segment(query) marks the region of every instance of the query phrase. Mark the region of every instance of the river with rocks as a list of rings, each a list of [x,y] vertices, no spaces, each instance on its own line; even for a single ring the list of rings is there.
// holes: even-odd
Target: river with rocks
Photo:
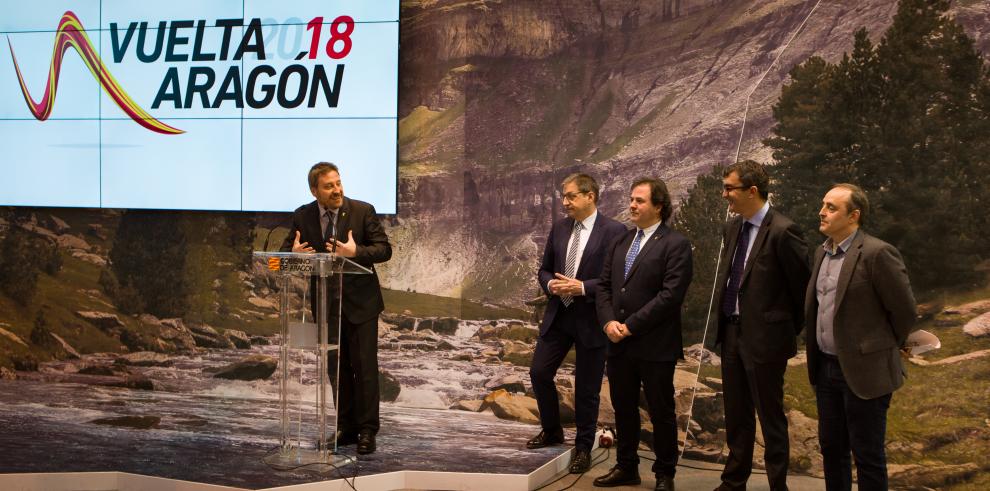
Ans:
[[[380,344],[380,368],[399,384],[398,396],[381,404],[382,429],[378,436],[379,451],[335,472],[321,473],[312,467],[289,471],[272,469],[262,460],[276,450],[280,439],[278,373],[258,380],[233,380],[214,377],[222,368],[256,355],[278,358],[278,345],[258,345],[245,349],[215,349],[186,354],[153,355],[123,367],[118,354],[91,354],[75,359],[43,363],[36,372],[17,372],[16,380],[0,380],[0,473],[118,471],[246,488],[261,488],[404,469],[462,472],[529,473],[568,448],[558,447],[534,451],[524,449],[524,442],[538,431],[538,427],[485,412],[450,410],[446,408],[457,401],[483,399],[498,380],[515,381],[515,389],[528,390],[528,368],[497,361],[496,343],[473,337],[482,323],[459,322],[455,331],[445,336],[427,331],[391,331],[384,323]],[[315,370],[293,371],[291,389],[301,402],[292,406],[306,416],[293,420],[293,432],[305,448],[315,441]],[[308,368],[315,365],[315,355],[298,351],[292,358]],[[353,447],[343,447],[343,453],[354,455]]]

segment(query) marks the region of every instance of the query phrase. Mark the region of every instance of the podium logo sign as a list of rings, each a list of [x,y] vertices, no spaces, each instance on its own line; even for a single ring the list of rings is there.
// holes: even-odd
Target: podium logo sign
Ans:
[[[281,258],[273,257],[268,259],[268,269],[272,271],[296,272],[312,273],[315,269],[312,261],[306,259],[294,258]]]

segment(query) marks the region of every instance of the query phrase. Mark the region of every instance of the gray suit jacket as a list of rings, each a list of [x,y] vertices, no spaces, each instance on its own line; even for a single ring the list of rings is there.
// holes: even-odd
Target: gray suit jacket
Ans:
[[[852,392],[860,398],[869,399],[891,393],[902,385],[905,373],[899,350],[912,330],[916,317],[916,306],[904,263],[897,248],[860,230],[847,251],[838,279],[833,327],[836,351],[846,381]],[[811,383],[815,383],[819,351],[817,343],[817,303],[816,283],[825,252],[820,246],[816,251],[812,276],[806,291],[805,314],[809,327],[806,331],[808,366]]]

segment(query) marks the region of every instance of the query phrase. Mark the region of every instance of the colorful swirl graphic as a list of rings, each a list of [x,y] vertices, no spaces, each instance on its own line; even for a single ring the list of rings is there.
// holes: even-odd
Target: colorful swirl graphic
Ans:
[[[108,96],[131,118],[140,125],[154,132],[165,134],[180,134],[185,132],[168,125],[152,117],[142,108],[135,103],[109,72],[96,52],[79,19],[72,11],[66,11],[60,21],[56,34],[49,74],[43,98],[40,102],[34,102],[20,71],[12,45],[8,35],[8,43],[22,93],[30,111],[40,121],[46,121],[51,114],[56,96],[61,65],[65,53],[69,47],[75,48],[92,74],[97,79]]]

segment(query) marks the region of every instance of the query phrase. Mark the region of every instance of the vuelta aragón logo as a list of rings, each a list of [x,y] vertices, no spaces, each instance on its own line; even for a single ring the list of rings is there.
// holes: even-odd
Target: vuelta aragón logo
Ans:
[[[204,109],[218,109],[227,103],[239,108],[264,109],[274,102],[283,108],[292,109],[305,103],[308,108],[316,107],[321,93],[328,109],[338,106],[345,64],[337,63],[332,84],[324,65],[289,64],[279,72],[273,65],[261,63],[253,67],[242,85],[241,62],[245,54],[254,54],[259,61],[267,60],[261,20],[255,17],[245,26],[244,19],[216,19],[214,27],[223,29],[223,39],[219,53],[203,52],[206,20],[185,20],[161,21],[156,28],[149,29],[147,22],[131,22],[121,37],[117,23],[109,24],[114,63],[122,63],[133,41],[135,55],[138,61],[147,64],[156,63],[165,51],[164,62],[236,61],[221,78],[211,66],[191,66],[184,81],[175,65],[168,68],[151,106],[154,110],[170,102],[174,109],[188,109],[197,104]],[[95,49],[78,17],[71,11],[66,11],[59,22],[45,89],[40,101],[36,102],[31,95],[17,61],[13,45],[8,37],[8,44],[21,91],[28,108],[37,120],[46,121],[54,108],[62,62],[69,48],[75,49],[93,76],[116,105],[136,123],[156,133],[172,135],[185,133],[153,117],[132,99],[107,68]],[[351,37],[355,24],[350,16],[339,16],[332,22],[325,52],[332,60],[340,60],[347,56],[353,45]],[[324,17],[314,17],[306,26],[306,31],[312,31],[309,50],[298,53],[294,60],[317,59]],[[176,48],[189,44],[190,38],[179,34],[181,30],[195,29],[192,55],[176,52]],[[232,56],[230,54],[232,29],[244,26],[245,31]],[[149,30],[157,32],[151,50],[146,46]],[[276,83],[265,83],[277,77]]]

